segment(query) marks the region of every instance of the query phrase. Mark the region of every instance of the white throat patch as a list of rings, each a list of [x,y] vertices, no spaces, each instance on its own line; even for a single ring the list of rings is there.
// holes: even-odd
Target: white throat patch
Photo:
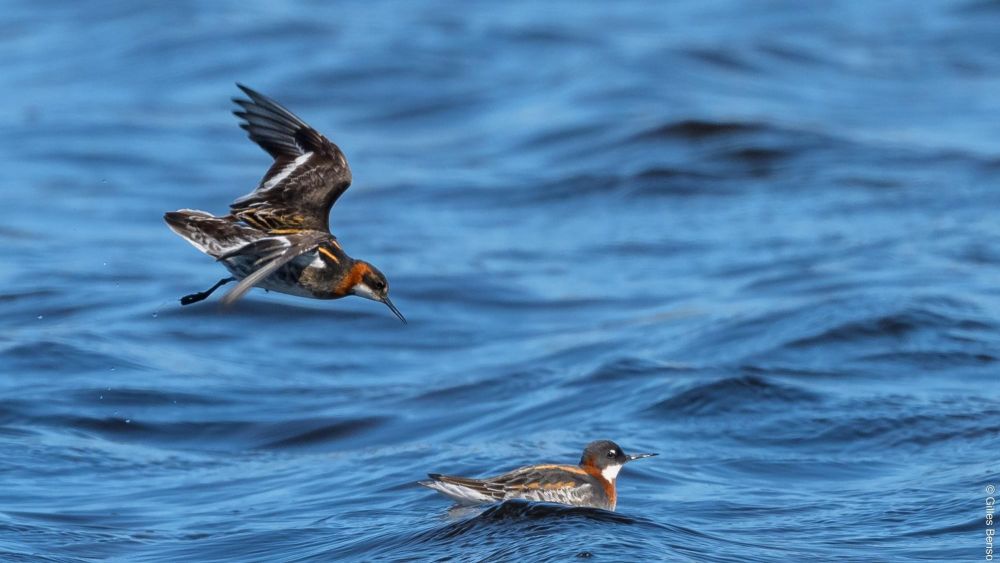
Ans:
[[[379,300],[375,295],[373,290],[363,282],[357,284],[352,287],[351,292],[352,294],[369,299],[377,301]]]
[[[606,467],[602,470],[602,475],[607,481],[612,482],[615,480],[619,472],[623,465],[614,464],[616,465],[610,465]]]

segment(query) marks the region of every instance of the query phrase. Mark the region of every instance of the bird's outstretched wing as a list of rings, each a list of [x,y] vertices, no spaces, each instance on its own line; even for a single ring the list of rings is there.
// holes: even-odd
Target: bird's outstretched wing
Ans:
[[[254,265],[256,269],[249,275],[244,278],[221,299],[221,304],[225,306],[230,305],[245,295],[249,290],[282,267],[302,254],[315,250],[328,236],[316,231],[308,231],[298,234],[262,239],[220,257],[219,261],[241,256],[256,257]]]
[[[241,119],[240,127],[247,131],[250,138],[274,158],[274,162],[254,191],[234,201],[231,205],[233,215],[249,224],[265,230],[298,229],[329,231],[328,215],[333,204],[351,184],[352,175],[345,157],[338,147],[296,116],[273,100],[241,84],[236,84],[250,99],[232,99],[242,109],[232,112]]]

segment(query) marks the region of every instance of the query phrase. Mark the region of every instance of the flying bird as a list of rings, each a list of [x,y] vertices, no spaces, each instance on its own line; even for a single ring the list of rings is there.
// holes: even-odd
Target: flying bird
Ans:
[[[234,281],[238,282],[220,301],[225,305],[232,304],[254,287],[307,298],[334,299],[354,295],[383,303],[405,324],[405,319],[389,298],[387,278],[370,263],[349,257],[330,230],[328,219],[332,206],[351,184],[352,174],[344,154],[336,145],[277,102],[241,84],[236,84],[250,99],[232,99],[241,109],[232,112],[241,119],[240,127],[248,132],[248,136],[275,160],[254,190],[232,202],[228,215],[218,216],[202,211],[187,209],[166,213],[164,219],[171,229],[198,249],[224,265],[231,274],[208,289],[181,298],[181,305],[188,305],[205,299],[221,286]]]

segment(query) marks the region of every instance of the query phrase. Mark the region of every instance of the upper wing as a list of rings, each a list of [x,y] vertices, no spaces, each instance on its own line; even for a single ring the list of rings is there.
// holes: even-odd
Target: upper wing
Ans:
[[[503,486],[506,490],[521,492],[529,490],[550,490],[575,487],[589,482],[587,474],[575,466],[553,465],[540,465],[520,468],[489,480],[494,483]]]
[[[436,480],[469,488],[483,495],[501,500],[511,495],[521,495],[531,491],[538,491],[566,489],[572,488],[589,483],[587,475],[574,466],[547,465],[540,465],[520,468],[496,477],[481,479],[441,475],[431,476]]]
[[[234,201],[231,205],[233,214],[250,224],[266,230],[288,228],[329,231],[328,216],[332,205],[351,184],[352,175],[345,157],[338,147],[296,116],[273,100],[241,84],[236,84],[250,99],[233,99],[242,109],[233,112],[243,120],[239,126],[248,132],[248,136],[275,159],[273,164],[254,191]]]
[[[540,465],[524,467],[496,477],[481,479],[435,474],[430,474],[431,481],[424,481],[420,483],[437,490],[462,504],[473,504],[517,498],[537,501],[554,502],[573,505],[591,505],[595,489],[590,477],[577,467],[561,465]]]
[[[542,465],[522,468],[493,479],[495,483],[503,486],[509,497],[518,497],[536,501],[552,502],[573,505],[592,505],[596,499],[600,503],[600,497],[594,498],[595,493],[599,493],[594,487],[593,478],[577,467],[561,465]]]
[[[255,262],[256,269],[249,275],[244,278],[221,299],[221,304],[227,306],[238,300],[257,284],[297,257],[318,247],[321,242],[327,239],[327,235],[317,232],[307,232],[280,238],[265,238],[218,258],[222,260],[240,255],[253,256],[260,256]]]

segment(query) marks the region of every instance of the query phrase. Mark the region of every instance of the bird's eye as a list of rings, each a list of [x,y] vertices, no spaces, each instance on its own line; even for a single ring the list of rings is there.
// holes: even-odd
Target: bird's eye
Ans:
[[[614,450],[609,450],[607,454],[607,457],[610,458],[615,458],[617,454],[618,453]]]

